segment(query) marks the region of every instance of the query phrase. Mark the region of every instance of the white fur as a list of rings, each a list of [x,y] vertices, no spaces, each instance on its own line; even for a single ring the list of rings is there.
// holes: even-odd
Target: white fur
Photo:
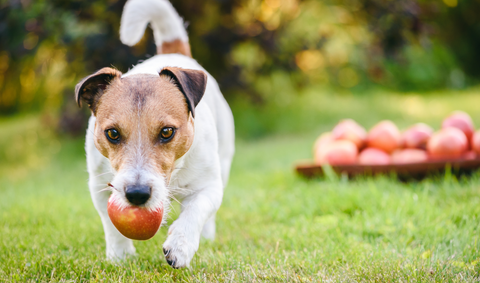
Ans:
[[[183,21],[173,7],[170,2],[163,0],[130,0],[126,2],[122,15],[120,30],[120,38],[122,42],[127,45],[132,46],[139,42],[143,35],[148,23],[150,23],[153,30],[156,45],[161,46],[163,42],[170,42],[176,39],[180,39],[181,41],[188,42],[188,38]]]
[[[135,179],[152,186],[152,196],[145,205],[153,210],[162,204],[164,208],[164,222],[167,217],[171,196],[183,199],[179,218],[169,227],[168,236],[162,247],[167,251],[166,257],[176,268],[188,266],[198,248],[201,234],[204,238],[211,239],[215,238],[215,214],[222,202],[223,190],[227,183],[234,150],[234,129],[233,118],[230,108],[222,95],[214,78],[208,72],[207,88],[202,99],[196,107],[194,125],[195,134],[192,146],[185,155],[175,161],[175,169],[171,175],[169,184],[166,183],[166,176],[159,176],[152,169],[145,156],[149,153],[140,148],[134,148],[136,155],[121,172],[115,172],[108,159],[101,155],[94,143],[94,131],[96,124],[96,118],[92,116],[89,121],[86,139],[87,167],[90,176],[89,185],[93,202],[100,215],[105,231],[107,258],[117,260],[135,254],[133,243],[118,232],[108,217],[107,204],[111,192],[105,189],[110,182],[114,186],[111,190],[123,205],[128,205],[123,187]],[[122,19],[122,41],[128,44],[137,42],[147,22],[153,20],[152,25],[157,32],[161,32],[163,39],[187,37],[182,26],[183,33],[178,31],[178,24],[181,20],[168,2],[161,0],[129,0],[126,5]],[[137,74],[158,74],[162,68],[167,66],[206,71],[193,59],[179,54],[156,55],[136,66],[122,77]],[[173,17],[177,20],[171,25],[167,25],[164,21],[171,21]]]

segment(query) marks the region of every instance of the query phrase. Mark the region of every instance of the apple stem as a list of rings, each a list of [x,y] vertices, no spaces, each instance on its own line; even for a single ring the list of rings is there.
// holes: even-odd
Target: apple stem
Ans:
[[[120,191],[114,187],[111,183],[106,184],[110,187],[111,187],[117,191]]]

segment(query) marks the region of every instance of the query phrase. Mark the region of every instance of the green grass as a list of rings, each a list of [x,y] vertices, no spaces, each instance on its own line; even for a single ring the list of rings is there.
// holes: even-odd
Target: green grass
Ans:
[[[136,243],[138,256],[117,265],[105,261],[105,245],[102,225],[89,197],[82,140],[56,137],[51,131],[44,132],[41,120],[35,116],[23,117],[0,121],[0,214],[0,281],[104,281],[126,282],[139,281],[264,282],[357,281],[378,282],[479,281],[480,263],[479,219],[480,215],[480,174],[458,179],[449,175],[432,177],[418,183],[402,183],[386,176],[348,180],[332,177],[313,180],[306,180],[294,174],[293,165],[298,159],[310,158],[312,141],[319,132],[327,129],[348,113],[370,125],[377,119],[384,118],[382,104],[387,99],[380,96],[359,97],[351,95],[330,98],[335,102],[346,106],[336,111],[329,109],[323,119],[318,115],[318,126],[306,131],[291,128],[286,130],[277,129],[278,134],[253,140],[239,139],[230,181],[217,217],[217,239],[213,242],[202,242],[190,269],[172,270],[165,261],[161,249],[168,228],[164,227],[152,240]],[[428,105],[427,101],[435,100],[440,105],[435,117],[457,108],[462,102],[470,110],[473,93],[453,97],[442,95],[415,98],[418,105]],[[414,110],[401,107],[388,117],[403,125],[415,120],[415,115],[400,114]],[[412,96],[391,95],[393,101],[403,106]],[[303,122],[304,115],[292,115],[290,125]],[[238,125],[248,125],[239,115]],[[428,122],[435,119],[426,115]],[[319,97],[326,102],[329,97]]]

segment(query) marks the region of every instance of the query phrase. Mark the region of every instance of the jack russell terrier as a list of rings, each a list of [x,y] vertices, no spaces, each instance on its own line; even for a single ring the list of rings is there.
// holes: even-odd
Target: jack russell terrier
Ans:
[[[178,218],[169,228],[167,238],[163,245],[166,260],[174,269],[188,266],[199,246],[200,238],[213,239],[215,235],[215,215],[222,202],[223,190],[227,183],[232,159],[234,154],[234,127],[232,113],[214,78],[203,69],[191,56],[187,33],[183,21],[169,2],[165,0],[129,0],[125,5],[121,21],[120,40],[131,47],[141,39],[149,22],[153,31],[158,54],[136,66],[125,74],[113,68],[104,68],[85,78],[76,86],[75,93],[77,103],[86,102],[92,112],[86,136],[86,149],[90,191],[93,202],[101,218],[105,233],[107,259],[120,260],[135,253],[133,242],[119,233],[112,223],[107,212],[107,204],[110,194],[116,194],[125,205],[133,204],[153,209],[164,207],[164,225],[172,197],[182,199],[181,212]],[[106,191],[107,184],[115,189]]]

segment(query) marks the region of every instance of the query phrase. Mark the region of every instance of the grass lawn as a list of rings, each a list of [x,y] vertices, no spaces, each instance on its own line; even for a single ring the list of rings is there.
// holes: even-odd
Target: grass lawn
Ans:
[[[475,97],[473,92],[457,96],[444,95],[420,97],[406,96],[391,96],[398,108],[384,115],[393,105],[382,107],[386,99],[381,96],[366,99],[353,96],[331,98],[337,105],[350,105],[335,112],[329,106],[318,106],[326,111],[324,121],[320,114],[316,116],[318,127],[300,131],[275,129],[276,134],[256,139],[239,139],[230,181],[217,217],[217,239],[213,242],[202,242],[190,269],[172,270],[164,260],[161,246],[166,237],[167,228],[163,227],[152,240],[136,243],[138,257],[117,265],[105,261],[105,245],[102,225],[89,196],[82,140],[59,137],[44,131],[36,116],[0,120],[0,281],[112,281],[119,282],[146,281],[259,282],[362,281],[372,282],[479,281],[480,263],[479,248],[480,174],[458,179],[450,175],[436,176],[417,183],[401,183],[387,176],[346,180],[341,178],[303,179],[293,173],[293,164],[296,160],[309,158],[313,140],[320,131],[328,129],[340,118],[350,116],[370,127],[377,119],[390,118],[403,126],[418,120],[424,112],[414,109],[435,100],[439,109],[423,121],[438,120],[434,126],[439,127],[441,116],[463,104],[472,115],[475,109],[471,102]],[[180,208],[176,205],[171,216],[174,220]],[[479,126],[480,116],[473,115]],[[240,121],[241,131],[247,131]]]

